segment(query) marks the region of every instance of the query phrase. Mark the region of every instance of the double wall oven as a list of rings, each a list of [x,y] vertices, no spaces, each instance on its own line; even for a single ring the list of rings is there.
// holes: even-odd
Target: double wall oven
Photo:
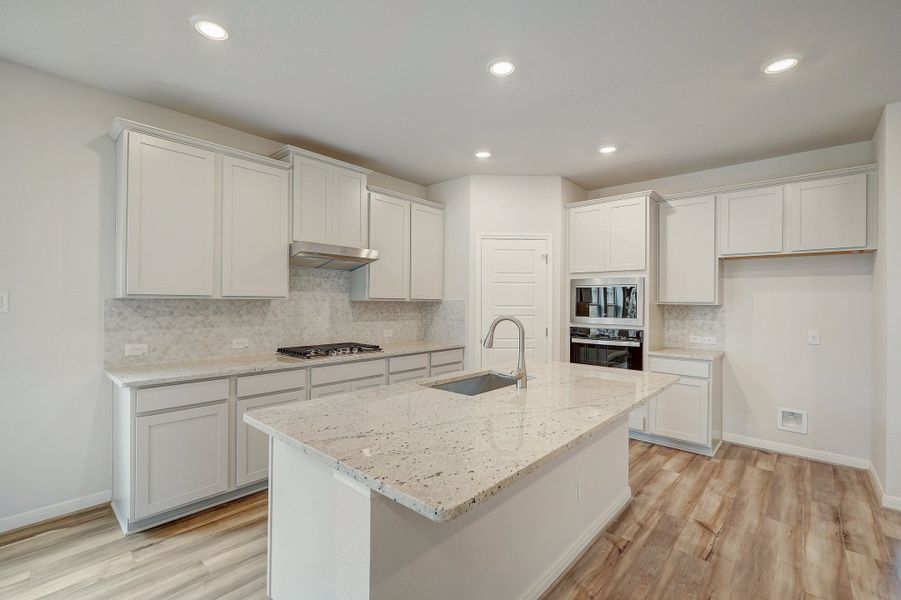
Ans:
[[[595,279],[571,279],[571,297],[570,361],[575,363],[636,370],[642,370],[643,320],[643,307],[644,283],[643,278],[599,278]]]

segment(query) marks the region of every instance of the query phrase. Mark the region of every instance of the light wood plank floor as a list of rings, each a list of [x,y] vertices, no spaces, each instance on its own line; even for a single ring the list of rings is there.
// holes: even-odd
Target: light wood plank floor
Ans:
[[[901,514],[879,509],[865,472],[725,444],[716,458],[711,459],[640,442],[630,443],[630,478],[635,498],[620,518],[605,531],[545,596],[545,600],[600,599],[816,599],[901,599]],[[155,599],[265,599],[266,494],[262,492],[149,531],[123,538],[108,507],[95,508],[0,536],[0,598]]]

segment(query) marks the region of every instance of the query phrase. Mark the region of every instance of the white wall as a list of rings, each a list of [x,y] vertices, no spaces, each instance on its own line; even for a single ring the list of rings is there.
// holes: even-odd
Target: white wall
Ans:
[[[192,117],[29,69],[0,60],[0,289],[10,292],[10,313],[0,315],[0,485],[0,530],[108,500],[110,485],[110,384],[101,376],[103,299],[113,294],[115,152],[107,131],[114,117],[121,116],[261,154],[273,153],[281,144]],[[409,183],[402,191],[422,193],[421,187]]]

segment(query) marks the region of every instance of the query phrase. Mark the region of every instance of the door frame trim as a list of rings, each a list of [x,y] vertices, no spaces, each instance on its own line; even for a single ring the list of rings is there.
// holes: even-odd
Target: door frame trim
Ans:
[[[472,254],[474,262],[473,267],[470,272],[474,274],[474,279],[470,294],[470,302],[474,309],[474,315],[467,336],[471,350],[467,355],[472,357],[472,364],[469,368],[481,368],[482,355],[481,350],[481,337],[480,326],[482,314],[482,291],[481,287],[482,271],[481,259],[482,255],[482,244],[484,240],[542,240],[546,242],[548,255],[546,279],[546,304],[548,308],[547,323],[548,330],[547,341],[548,360],[555,360],[555,354],[559,349],[559,344],[552,343],[556,335],[556,324],[559,319],[559,306],[554,302],[555,278],[554,268],[555,254],[554,237],[552,233],[502,233],[476,232],[473,237],[474,250]]]

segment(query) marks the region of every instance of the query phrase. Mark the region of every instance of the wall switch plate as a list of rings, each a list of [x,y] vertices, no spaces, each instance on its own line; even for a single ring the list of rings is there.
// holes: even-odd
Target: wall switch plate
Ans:
[[[9,313],[9,293],[6,291],[2,291],[0,294],[0,313]]]
[[[244,349],[249,346],[249,342],[247,338],[237,338],[232,340],[232,349]]]
[[[807,340],[809,345],[821,345],[821,334],[820,330],[816,329],[812,329],[808,331],[808,336]]]
[[[394,337],[393,336],[393,330],[389,329],[385,329],[384,331],[383,329],[383,337],[388,338]]]
[[[125,344],[125,356],[144,356],[148,354],[148,344]]]
[[[705,336],[701,338],[701,340],[703,344],[713,345],[717,343],[717,337],[715,336]]]

